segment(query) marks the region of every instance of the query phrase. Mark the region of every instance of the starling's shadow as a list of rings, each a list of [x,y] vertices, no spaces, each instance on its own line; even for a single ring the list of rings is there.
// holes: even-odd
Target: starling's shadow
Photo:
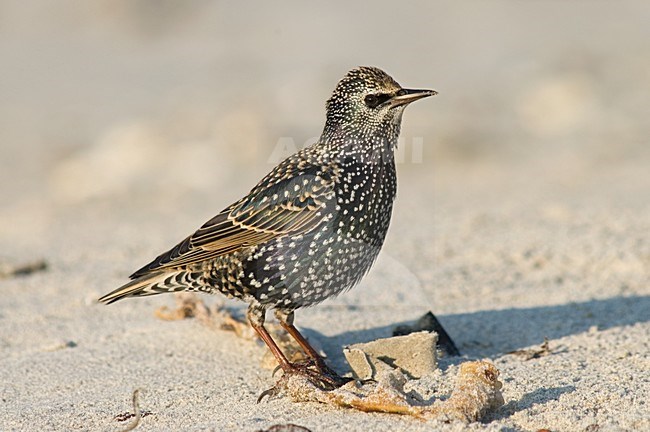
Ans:
[[[547,306],[528,308],[517,308],[448,315],[436,316],[456,344],[462,354],[471,357],[491,357],[526,347],[542,343],[545,337],[551,340],[574,334],[584,333],[594,326],[601,330],[650,321],[650,296],[634,296],[630,297],[620,297],[554,306]],[[396,322],[389,325],[361,330],[348,331],[327,338],[310,329],[305,330],[308,336],[311,331],[322,344],[334,366],[342,369],[346,368],[341,351],[341,346],[370,341],[377,338],[391,336],[394,327],[405,322]],[[413,308],[413,321],[418,318],[427,311]],[[355,313],[363,313],[363,307],[359,307]]]
[[[452,338],[462,354],[472,358],[493,357],[515,350],[539,344],[547,337],[551,341],[562,337],[589,331],[593,327],[603,330],[650,321],[650,296],[635,296],[631,297],[620,297],[554,306],[547,306],[528,308],[515,308],[459,314],[436,316]],[[342,355],[341,346],[370,341],[377,338],[391,336],[394,327],[408,323],[396,322],[389,325],[360,330],[344,332],[330,337],[319,336],[312,330],[307,330],[306,334],[313,333],[322,344],[333,366],[341,372],[349,369]],[[540,388],[526,394],[516,401],[510,401],[491,415],[486,421],[496,420],[510,417],[513,413],[524,410],[538,404],[544,404],[557,399],[563,394],[575,391],[575,387],[570,385],[560,387]],[[441,366],[462,362],[465,358],[451,358],[444,361]],[[413,315],[414,321],[427,311],[414,308]],[[364,313],[363,307],[359,307],[355,312]]]

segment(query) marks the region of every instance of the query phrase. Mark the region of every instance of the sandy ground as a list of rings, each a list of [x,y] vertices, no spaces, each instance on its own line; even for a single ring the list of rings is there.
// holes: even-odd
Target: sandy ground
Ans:
[[[400,11],[381,10],[370,21],[361,5],[342,14],[334,8],[308,10],[295,3],[290,14],[271,8],[242,11],[201,2],[186,8],[125,2],[63,3],[55,10],[11,2],[0,3],[0,53],[3,63],[0,141],[1,150],[0,263],[6,267],[45,259],[46,270],[0,279],[0,430],[118,430],[125,425],[114,417],[132,410],[130,396],[136,387],[146,390],[140,406],[149,413],[136,430],[258,430],[289,421],[315,431],[472,430],[650,430],[650,348],[650,149],[649,142],[650,9],[645,2],[600,2],[586,12],[586,4],[498,2],[468,10],[450,3],[412,5]],[[160,305],[174,306],[172,295],[125,301],[107,307],[96,303],[98,297],[123,283],[130,272],[172,245],[247,190],[272,167],[273,159],[294,144],[299,146],[320,132],[324,99],[347,68],[362,63],[384,67],[405,85],[436,88],[441,94],[406,110],[398,199],[388,240],[374,269],[355,290],[297,314],[297,325],[322,345],[336,369],[346,372],[341,346],[389,335],[393,327],[433,310],[465,356],[441,363],[449,371],[464,359],[491,359],[501,371],[506,405],[479,423],[442,425],[386,414],[371,414],[279,398],[256,405],[257,395],[274,383],[269,371],[259,367],[265,346],[201,326],[196,320],[161,321],[152,314]],[[538,346],[549,339],[551,355],[527,360],[507,352]],[[322,22],[337,22],[342,30],[326,38]],[[380,31],[397,20],[398,35]]]

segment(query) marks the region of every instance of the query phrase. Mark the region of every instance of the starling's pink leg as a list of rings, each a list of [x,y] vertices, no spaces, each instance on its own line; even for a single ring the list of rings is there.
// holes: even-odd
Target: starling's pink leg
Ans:
[[[323,369],[316,371],[304,365],[290,363],[286,357],[268,332],[264,327],[264,322],[265,310],[259,304],[252,304],[248,310],[247,317],[252,327],[269,348],[286,375],[293,374],[299,374],[305,377],[316,386],[324,390],[331,390],[339,387],[349,380],[340,377],[325,365],[322,359],[316,364],[322,365]],[[277,388],[272,388],[262,393],[258,399],[258,403],[264,396],[274,394]],[[310,354],[320,358],[313,348],[310,347]],[[300,336],[301,340],[308,346],[309,346],[305,339]],[[299,334],[293,325],[291,325],[295,333]]]
[[[290,363],[274,341],[266,329],[261,325],[256,325],[251,322],[251,325],[265,343],[267,345],[278,362],[281,368],[286,372],[293,370],[291,363]]]
[[[281,325],[296,341],[308,356],[314,361],[317,368],[324,376],[326,378],[327,382],[336,387],[339,387],[347,382],[349,382],[351,379],[341,377],[333,370],[327,366],[324,360],[301,334],[293,324],[294,315],[293,312],[285,314],[276,310],[276,315]]]
[[[285,373],[293,370],[294,369],[292,365],[277,345],[263,325],[264,323],[264,317],[265,311],[251,306],[249,309],[247,314],[248,320],[252,327],[268,347]]]
[[[290,334],[309,357],[314,360],[319,370],[330,372],[330,370],[326,365],[323,359],[302,335],[293,324],[294,315],[293,312],[286,315],[276,311],[276,316],[281,326]]]

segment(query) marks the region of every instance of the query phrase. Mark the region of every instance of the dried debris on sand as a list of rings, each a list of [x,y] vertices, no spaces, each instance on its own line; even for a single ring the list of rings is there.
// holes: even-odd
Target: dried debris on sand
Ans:
[[[420,401],[404,390],[407,378],[397,370],[380,372],[377,383],[363,383],[351,382],[338,389],[331,391],[324,391],[319,389],[302,376],[294,375],[284,377],[278,382],[279,390],[283,392],[297,402],[317,402],[356,409],[367,412],[378,412],[409,415],[424,419],[431,420],[473,422],[479,420],[486,414],[505,404],[501,392],[502,383],[498,379],[499,372],[492,363],[485,361],[472,361],[461,364],[451,396],[445,400],[439,399],[427,404]]]
[[[520,357],[525,361],[539,358],[547,356],[554,353],[556,350],[551,349],[548,338],[546,336],[543,343],[538,348],[522,349],[508,352],[508,354],[514,355]]]
[[[436,333],[421,332],[354,345],[346,348],[346,356],[357,378],[371,380],[362,383],[353,381],[335,390],[329,391],[321,390],[301,375],[285,375],[280,378],[273,390],[273,395],[284,394],[296,402],[317,402],[369,412],[377,412],[410,415],[418,418],[468,422],[478,421],[487,413],[498,408],[504,404],[501,392],[502,383],[498,380],[499,372],[493,364],[487,361],[470,361],[460,364],[454,388],[449,397],[430,398],[421,396],[413,390],[406,391],[404,387],[418,381],[414,378],[425,377],[436,369]],[[182,293],[177,295],[178,308],[171,311],[164,307],[156,311],[156,317],[168,320],[195,318],[210,328],[232,331],[240,337],[252,340],[257,336],[243,317],[237,317],[219,304],[210,308],[194,294]],[[304,354],[280,326],[270,323],[265,325],[292,362],[304,360]],[[271,355],[262,360],[262,366],[273,369],[277,364]],[[412,345],[411,350],[405,350],[411,361],[399,355],[405,344]]]
[[[132,401],[134,413],[125,413],[114,417],[114,419],[121,422],[129,419],[133,419],[125,428],[120,430],[120,432],[128,432],[134,430],[139,424],[142,418],[152,414],[150,411],[141,411],[139,398],[143,390],[138,388],[132,394]]]

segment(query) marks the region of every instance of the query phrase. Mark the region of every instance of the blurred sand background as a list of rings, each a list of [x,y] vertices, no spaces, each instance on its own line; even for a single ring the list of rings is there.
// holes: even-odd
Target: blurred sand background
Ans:
[[[398,200],[387,242],[375,268],[356,290],[296,315],[299,326],[320,339],[335,366],[344,371],[340,346],[389,335],[393,326],[433,310],[467,358],[490,358],[501,369],[506,405],[472,430],[648,430],[650,292],[650,5],[647,1],[329,2],[311,6],[303,2],[249,3],[103,0],[99,1],[0,1],[0,261],[5,267],[45,259],[47,271],[0,280],[0,430],[119,430],[115,415],[131,410],[130,393],[139,386],[147,390],[142,407],[154,414],[143,419],[138,430],[255,430],[290,421],[316,430],[429,430],[430,425],[408,418],[354,412],[278,399],[256,406],[256,396],[273,382],[269,372],[258,367],[266,348],[205,328],[193,321],[162,322],[152,316],[157,306],[174,304],[172,295],[127,301],[108,307],[94,303],[97,297],[124,283],[129,273],[175,243],[253,186],[288,149],[301,147],[321,133],[325,102],[338,79],[354,65],[379,65],[406,87],[436,88],[441,94],[410,107],[404,117]],[[506,352],[539,345],[548,336],[554,354],[527,362]],[[444,430],[461,430],[460,425],[437,425]]]

